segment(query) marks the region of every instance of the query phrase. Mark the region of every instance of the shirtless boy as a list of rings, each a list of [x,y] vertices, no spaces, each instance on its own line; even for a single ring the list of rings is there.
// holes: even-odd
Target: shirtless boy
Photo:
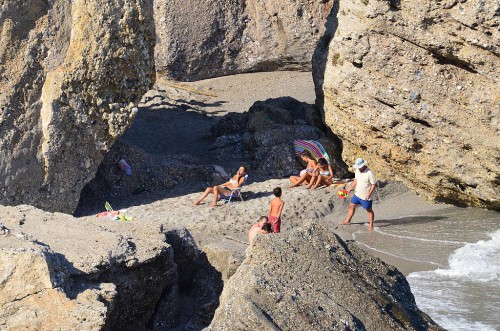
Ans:
[[[275,187],[277,188],[273,189],[273,193],[275,197],[271,202],[270,206],[269,217],[268,215],[269,222],[272,226],[274,231],[274,233],[280,233],[281,221],[282,211],[284,204],[285,204],[283,200],[281,200],[282,191],[280,187]]]
[[[259,234],[265,234],[272,233],[272,228],[270,224],[268,223],[268,219],[266,216],[262,216],[257,223],[254,224],[250,229],[248,235],[248,240],[251,245],[258,233]]]

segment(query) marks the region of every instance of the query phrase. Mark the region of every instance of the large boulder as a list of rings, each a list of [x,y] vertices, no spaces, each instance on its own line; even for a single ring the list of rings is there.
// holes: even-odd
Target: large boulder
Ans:
[[[0,110],[0,204],[28,203],[49,210],[71,212],[76,208],[81,189],[93,176],[104,155],[133,119],[134,105],[151,86],[154,79],[154,62],[153,58],[155,35],[152,3],[135,0],[108,1],[104,0],[48,1],[3,0],[0,10],[0,25],[2,33],[0,44],[1,79]]]
[[[289,70],[307,70],[311,68],[311,57],[318,40],[323,33],[326,20],[334,0],[265,1],[251,0],[222,1],[218,0],[164,0],[155,2],[155,23],[157,31],[157,42],[155,52],[155,60],[158,72],[170,78],[187,81],[252,71]]]
[[[330,157],[333,169],[336,177],[344,177],[348,175],[344,164],[340,158],[341,144],[335,136],[322,123],[320,112],[316,106],[289,97],[278,98],[255,102],[247,113],[230,113],[219,120],[210,130],[210,136],[215,139],[210,149],[214,152],[215,158],[222,161],[230,154],[235,159],[249,164],[252,172],[262,176],[285,177],[283,176],[297,175],[305,165],[300,163],[294,152],[293,141],[298,139],[319,141],[323,146]]]
[[[346,243],[334,234],[314,223],[307,223],[303,227],[295,229],[287,235],[259,235],[254,244],[247,252],[247,258],[227,282],[221,296],[220,305],[210,326],[210,330],[391,330],[443,330],[428,316],[419,310],[405,278],[398,270],[369,255],[353,244]]]
[[[44,212],[29,206],[23,205],[18,207],[1,207],[3,233],[0,237],[0,329],[17,330],[27,327],[37,329],[86,329],[131,330],[144,329],[150,320],[172,319],[172,315],[155,316],[155,309],[158,303],[167,298],[171,302],[177,302],[177,269],[172,248],[166,241],[165,235],[158,226],[141,227],[139,223],[114,221],[104,218],[78,219],[66,214]]]
[[[315,53],[314,62],[314,75],[318,98],[318,105],[324,109],[325,122],[344,142],[344,160],[351,164],[356,157],[364,157],[380,176],[399,178],[429,200],[499,209],[500,179],[499,157],[500,151],[500,85],[500,73],[498,15],[499,7],[497,2],[473,0],[430,2],[372,0],[360,1],[348,0],[337,2],[332,10],[327,30]]]
[[[0,328],[4,330],[37,329],[35,330],[74,329],[84,329],[93,330],[102,329],[105,324],[106,317],[113,310],[112,303],[116,295],[116,289],[114,285],[109,283],[96,283],[91,287],[83,289],[77,294],[72,297],[63,290],[68,282],[68,271],[60,257],[43,244],[27,241],[11,235],[2,235],[0,239],[0,307]]]

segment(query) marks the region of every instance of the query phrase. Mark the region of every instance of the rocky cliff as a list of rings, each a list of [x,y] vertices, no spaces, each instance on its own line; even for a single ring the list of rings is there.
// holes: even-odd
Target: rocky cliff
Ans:
[[[326,20],[334,0],[265,1],[251,0],[224,1],[216,0],[162,0],[155,2],[155,23],[157,30],[157,42],[155,52],[155,60],[158,73],[177,80],[195,80],[252,71],[291,70],[307,70],[311,68],[311,58],[317,42],[323,33]]]
[[[332,10],[325,35],[314,56],[314,73],[319,105],[324,107],[324,121],[343,140],[345,161],[351,164],[356,157],[364,157],[380,176],[400,178],[412,188],[430,200],[500,209],[500,179],[499,160],[500,150],[500,68],[499,49],[500,33],[498,28],[500,9],[498,2],[473,0],[451,1],[426,1],[422,2],[374,0],[358,1],[347,0],[337,2]]]
[[[175,327],[181,324],[190,326],[192,330],[199,330],[209,324],[215,311],[222,288],[222,277],[208,262],[206,257],[197,247],[189,232],[185,229],[172,229],[157,223],[144,225],[140,222],[122,222],[93,217],[77,219],[65,214],[44,212],[32,207],[24,205],[16,207],[0,207],[2,214],[0,229],[0,330],[34,329],[39,330],[70,330],[75,329],[98,330],[163,330]]]
[[[209,330],[442,330],[432,319],[418,309],[406,280],[402,274],[396,269],[369,255],[352,244],[346,244],[343,240],[317,224],[308,223],[286,235],[276,235],[258,236],[253,246],[248,249],[246,259],[227,283],[221,296],[221,302]]]
[[[0,110],[0,203],[7,204],[29,203],[50,210],[72,212],[77,205],[81,189],[92,178],[105,153],[131,122],[134,105],[151,86],[154,79],[154,67],[153,56],[155,38],[153,20],[153,8],[151,2],[135,0],[106,1],[102,0],[82,1],[34,1],[11,0],[2,2],[0,10],[1,39],[0,44],[1,79]]]

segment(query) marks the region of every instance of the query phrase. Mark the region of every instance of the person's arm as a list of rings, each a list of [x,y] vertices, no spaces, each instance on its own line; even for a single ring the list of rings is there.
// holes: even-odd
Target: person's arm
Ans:
[[[283,202],[279,208],[278,214],[277,217],[279,219],[281,218],[282,210],[284,206],[285,203]]]
[[[240,187],[244,184],[245,178],[244,176],[241,176],[238,181],[238,187]]]
[[[369,180],[369,182],[371,185],[370,189],[367,196],[365,200],[369,200],[372,194],[376,188],[376,185],[377,181],[373,173],[370,173]]]
[[[316,165],[316,166],[313,171],[311,175],[312,177],[310,181],[308,186],[307,187],[308,189],[312,187],[315,183],[316,179],[320,178],[319,177],[319,169],[318,171],[319,165]]]
[[[349,189],[348,188],[348,193],[349,193],[354,190],[357,184],[357,179],[355,179],[352,183]]]
[[[331,165],[329,164],[328,166],[330,174],[327,178],[328,179],[333,179],[334,175]]]
[[[367,197],[363,200],[369,200],[372,194],[376,187],[376,184],[372,184],[369,191]]]

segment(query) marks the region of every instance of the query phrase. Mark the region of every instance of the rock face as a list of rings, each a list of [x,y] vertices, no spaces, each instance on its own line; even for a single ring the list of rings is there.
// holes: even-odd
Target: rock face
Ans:
[[[318,110],[315,106],[288,97],[256,102],[247,113],[231,113],[225,116],[215,125],[210,130],[211,137],[215,139],[210,149],[214,151],[218,160],[224,160],[229,155],[240,156],[244,160],[249,160],[251,171],[266,176],[276,176],[281,177],[299,173],[304,166],[299,163],[293,149],[293,141],[297,139],[314,140],[318,141],[324,146],[332,161],[332,167],[335,172],[335,176],[342,177],[346,176],[345,165],[340,159],[341,146],[333,135],[327,135]]]
[[[154,78],[154,33],[152,3],[134,0],[107,1],[103,0],[83,1],[32,1],[10,0],[3,2],[0,11],[0,23],[2,34],[0,45],[1,76],[0,116],[0,203],[5,204],[29,203],[49,210],[72,212],[76,207],[81,189],[93,176],[105,153],[132,121],[134,105],[151,86]]]
[[[215,0],[164,0],[155,2],[155,23],[157,31],[157,42],[155,52],[155,59],[157,71],[166,76],[178,80],[194,80],[252,71],[289,70],[308,70],[311,66],[311,57],[319,37],[323,34],[325,21],[333,4],[333,0],[266,1],[250,0],[225,1]]]
[[[498,16],[500,8],[497,2],[473,0],[436,2],[386,1],[377,0],[355,1],[349,0],[336,3],[331,13],[327,31],[315,54],[314,71],[319,106],[324,107],[325,122],[344,142],[344,158],[349,165],[357,157],[365,157],[378,174],[404,180],[406,184],[430,200],[499,209],[500,179],[499,161],[500,149],[500,86],[500,73]]]
[[[366,330],[443,330],[429,317],[418,309],[405,277],[396,269],[369,255],[354,245],[347,244],[334,234],[314,223],[308,223],[304,227],[295,229],[289,235],[260,235],[247,253],[247,258],[225,285],[221,298],[221,302],[209,330]]]
[[[45,212],[25,205],[17,207],[0,207],[2,219],[0,226],[0,324],[1,330],[38,329],[74,329],[139,330],[146,329],[161,330],[187,323],[196,331],[208,325],[214,313],[222,287],[222,280],[219,273],[208,264],[206,257],[199,251],[187,229],[170,230],[158,224],[143,225],[141,221],[122,222],[93,217],[77,219],[69,215]]]
[[[110,305],[116,295],[116,290],[114,284],[104,283],[96,284],[91,288],[84,289],[72,299],[61,289],[67,283],[67,271],[60,258],[45,246],[11,236],[2,236],[0,243],[0,272],[1,276],[0,297],[0,329],[5,330],[34,329],[38,330],[61,329],[101,329],[105,324],[106,316],[113,309]]]

